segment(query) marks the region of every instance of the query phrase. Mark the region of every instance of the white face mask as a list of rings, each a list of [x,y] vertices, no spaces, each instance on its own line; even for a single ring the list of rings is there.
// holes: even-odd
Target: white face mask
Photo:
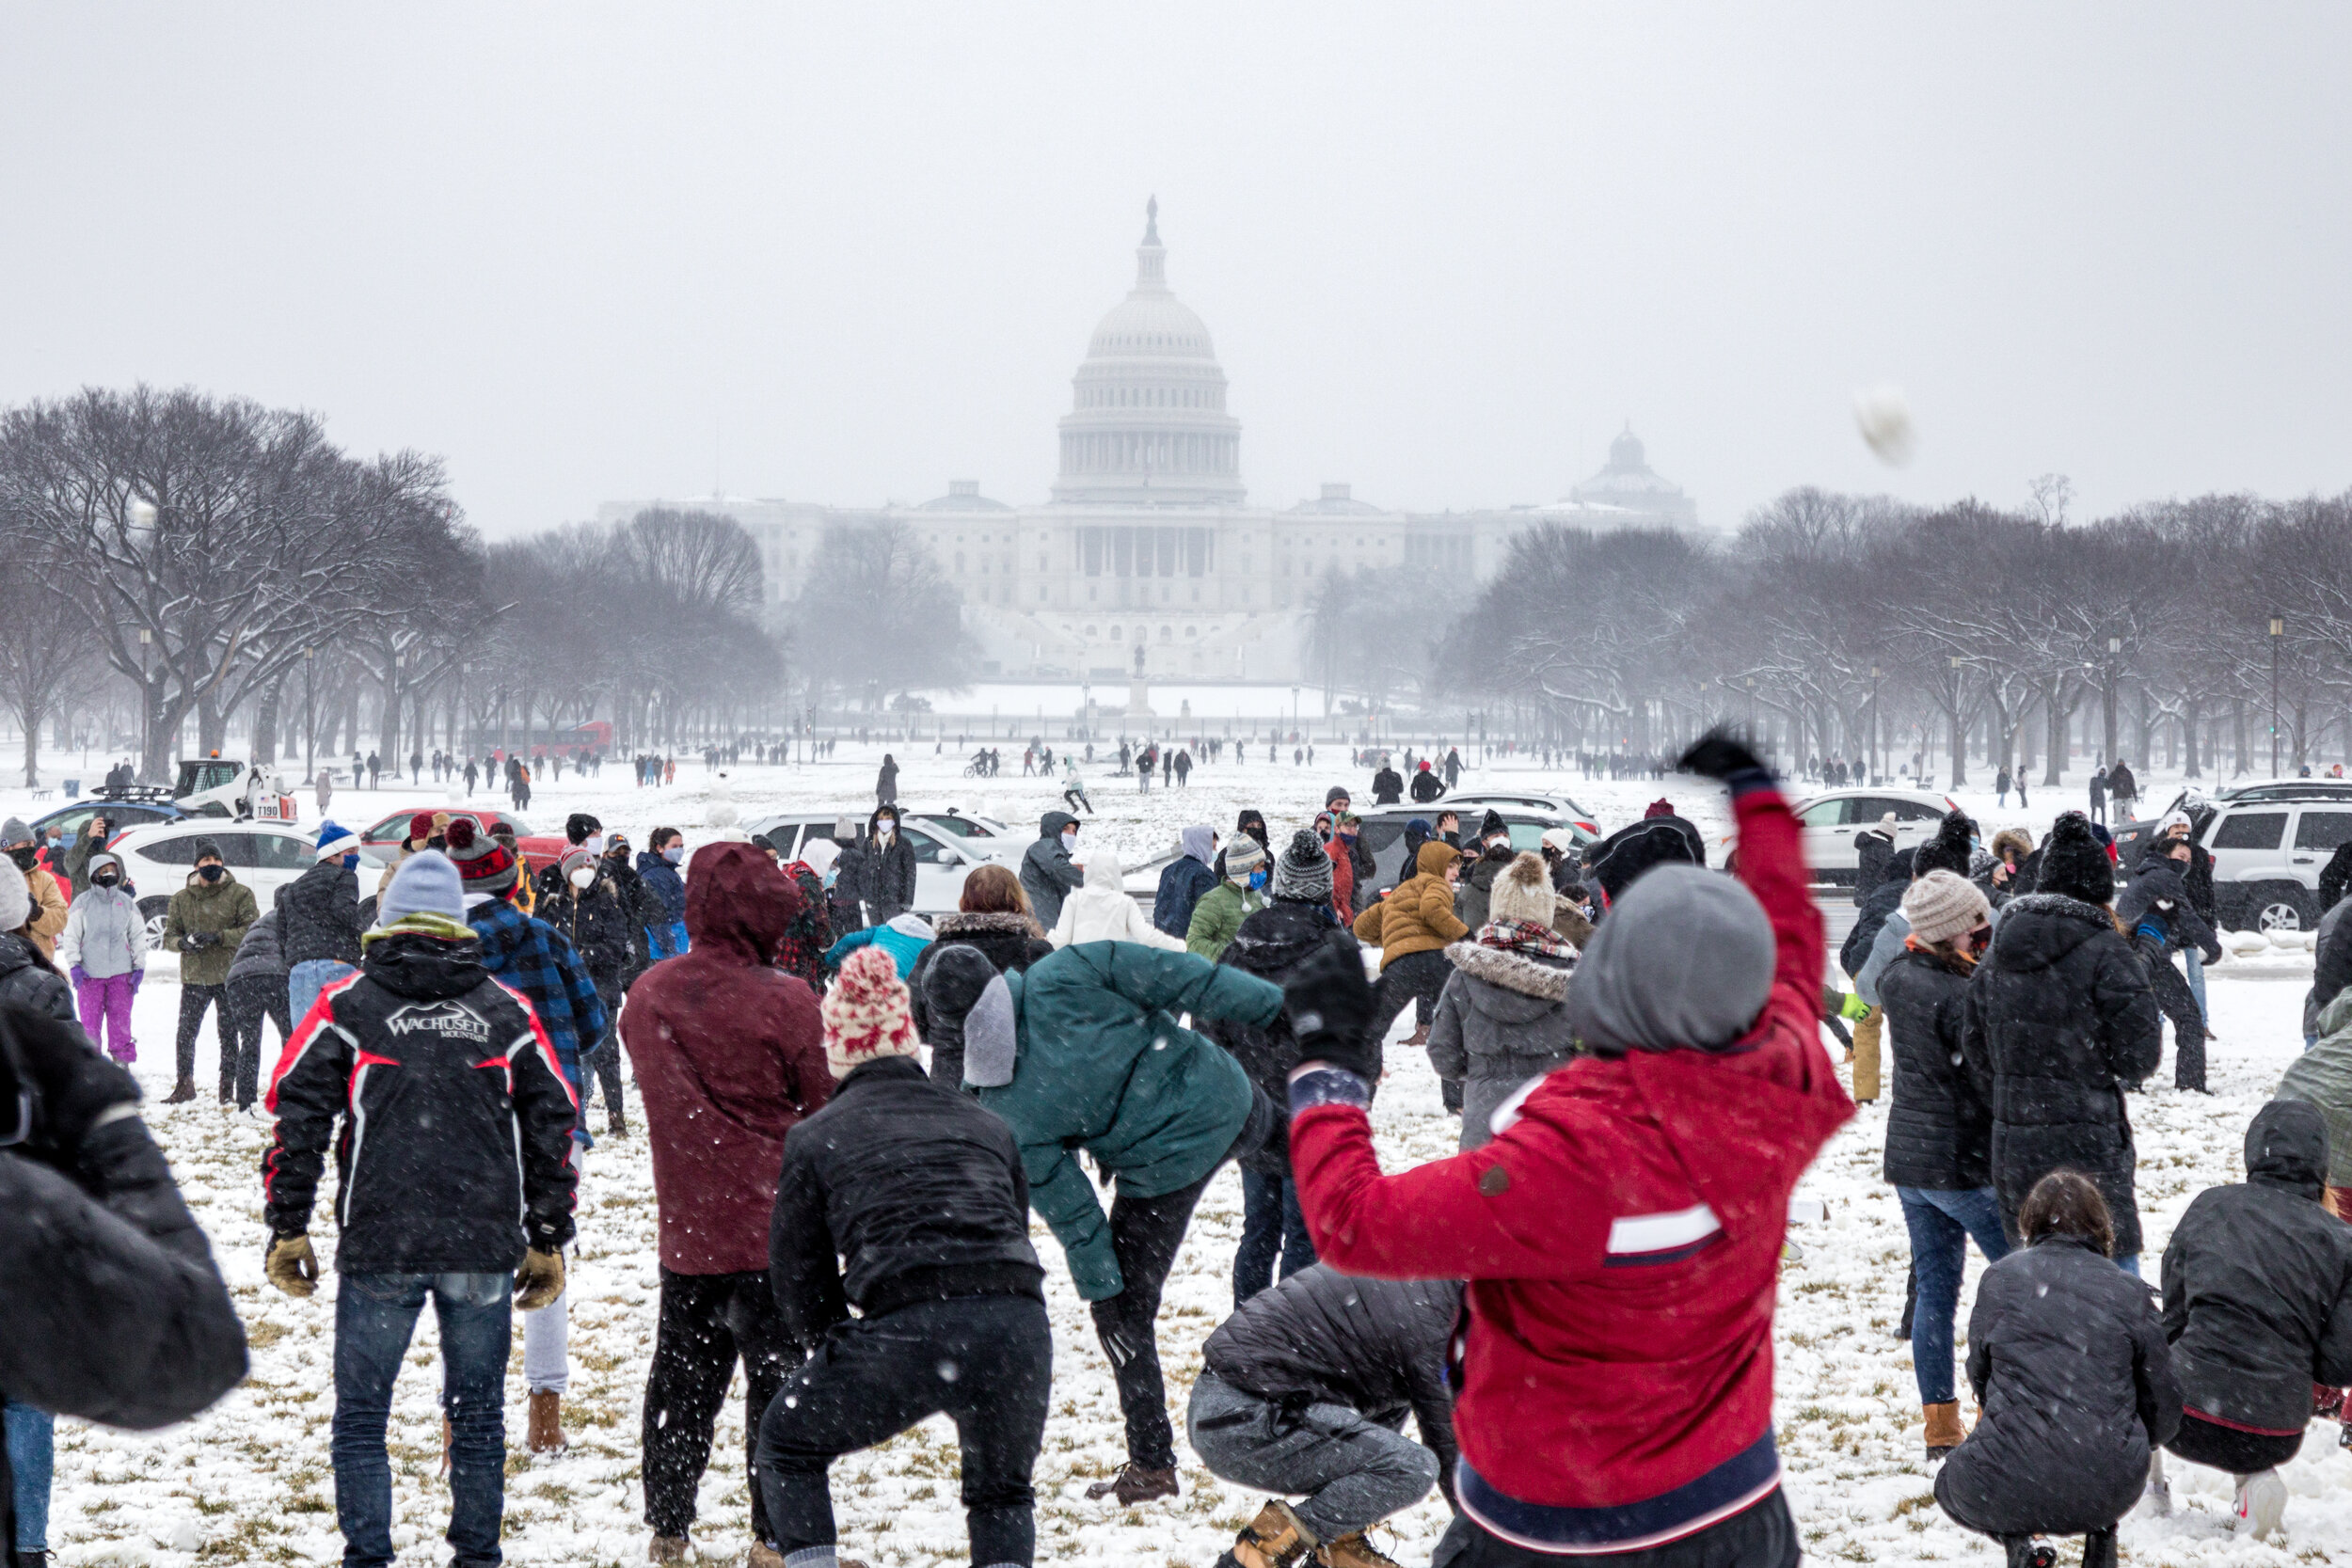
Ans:
[[[877,837],[885,840],[892,838],[895,834],[895,825],[887,819],[883,819],[876,824],[875,832]]]
[[[591,866],[582,866],[574,869],[568,875],[568,879],[574,888],[584,891],[593,885],[596,875],[595,868]]]
[[[1077,836],[1075,832],[1072,830],[1066,830],[1059,835],[1060,843],[1066,851],[1074,848]]]
[[[604,852],[606,842],[604,835],[596,832],[583,841],[582,847],[586,848],[592,855],[601,856]]]

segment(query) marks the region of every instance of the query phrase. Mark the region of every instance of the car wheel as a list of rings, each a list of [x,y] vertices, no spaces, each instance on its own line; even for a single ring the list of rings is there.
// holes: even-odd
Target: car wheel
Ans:
[[[2263,883],[2255,889],[2251,901],[2254,928],[2265,932],[2303,930],[2311,927],[2312,919],[2304,891],[2292,883]]]
[[[160,895],[140,899],[137,908],[146,924],[146,940],[150,950],[160,948],[163,941],[170,900]]]

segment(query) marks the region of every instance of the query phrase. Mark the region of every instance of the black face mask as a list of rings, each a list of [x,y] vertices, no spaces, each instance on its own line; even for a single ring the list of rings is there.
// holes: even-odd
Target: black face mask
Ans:
[[[90,879],[95,886],[111,887],[119,883],[119,874],[110,869],[95,875]]]
[[[28,871],[37,866],[37,848],[30,847],[21,847],[8,850],[9,857],[20,870]]]
[[[209,864],[199,868],[198,875],[208,883],[218,881],[225,873],[225,868],[217,864]]]

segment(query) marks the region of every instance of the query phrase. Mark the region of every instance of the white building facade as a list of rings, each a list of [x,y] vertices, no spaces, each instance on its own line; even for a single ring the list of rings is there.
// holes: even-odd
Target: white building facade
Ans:
[[[1695,526],[1694,503],[1648,469],[1630,430],[1613,446],[1611,466],[1558,504],[1428,515],[1396,512],[1354,499],[1347,483],[1325,484],[1319,497],[1280,511],[1248,505],[1240,469],[1240,422],[1227,407],[1228,386],[1205,324],[1170,291],[1152,203],[1132,291],[1097,325],[1074,378],[1072,410],[1059,420],[1059,474],[1046,503],[1018,507],[983,496],[977,481],[952,481],[946,495],[918,505],[858,509],[726,496],[608,502],[599,516],[619,521],[652,504],[720,512],[741,522],[760,546],[771,604],[797,598],[824,530],[893,518],[916,531],[963,594],[966,626],[981,641],[985,675],[1123,678],[1141,666],[1152,679],[1287,681],[1298,678],[1310,589],[1326,571],[1410,564],[1482,580],[1498,569],[1511,536],[1544,520],[1591,527]]]

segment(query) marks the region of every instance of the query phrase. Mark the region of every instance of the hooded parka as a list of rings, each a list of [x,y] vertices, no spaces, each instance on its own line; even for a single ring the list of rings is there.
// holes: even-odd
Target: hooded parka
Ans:
[[[1029,846],[1023,858],[1020,878],[1030,903],[1031,911],[1041,927],[1048,930],[1058,921],[1063,898],[1082,885],[1082,877],[1059,838],[1064,830],[1076,827],[1079,819],[1068,812],[1047,811],[1041,817],[1040,837]]]
[[[1409,953],[1438,950],[1469,935],[1471,929],[1455,915],[1453,885],[1446,879],[1446,868],[1459,861],[1459,852],[1444,841],[1433,839],[1420,847],[1414,861],[1416,875],[1404,880],[1385,897],[1368,907],[1355,919],[1354,933],[1364,943],[1380,946],[1382,970]]]
[[[1883,1175],[1891,1185],[1931,1191],[1967,1191],[1990,1186],[1991,1113],[1979,1085],[1966,1069],[1963,1027],[1970,974],[1946,956],[1912,948],[1891,962],[1877,979],[1896,1069],[1885,1136]]]
[[[1119,856],[1105,845],[1097,845],[1088,851],[1084,884],[1067,897],[1048,941],[1057,948],[1096,941],[1132,942],[1172,951],[1184,951],[1184,940],[1163,933],[1145,917],[1139,905],[1125,890],[1123,865]]]
[[[1565,1006],[1571,960],[1531,952],[1514,952],[1464,940],[1444,948],[1455,970],[1438,995],[1427,1042],[1428,1056],[1439,1078],[1463,1083],[1459,1149],[1466,1151],[1482,1147],[1494,1136],[1491,1125],[1496,1110],[1523,1085],[1565,1064],[1575,1054],[1575,1040]]]

